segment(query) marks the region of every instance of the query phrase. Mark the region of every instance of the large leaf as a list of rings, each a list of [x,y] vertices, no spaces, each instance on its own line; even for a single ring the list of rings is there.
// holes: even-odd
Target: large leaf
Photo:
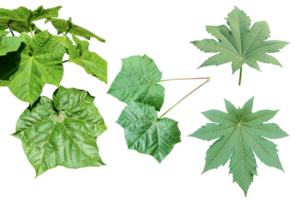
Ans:
[[[99,155],[99,150],[96,143],[96,139],[107,129],[103,119],[98,110],[94,104],[94,97],[90,96],[86,91],[82,91],[75,89],[68,89],[61,87],[54,92],[53,101],[46,97],[42,97],[35,103],[33,107],[25,110],[20,117],[17,123],[15,136],[21,140],[24,151],[29,161],[36,171],[36,177],[48,170],[57,166],[63,166],[69,168],[80,168],[90,166],[100,166],[104,165]]]
[[[0,86],[8,86],[12,93],[18,98],[23,101],[30,102],[28,103],[32,104],[38,99],[41,94],[43,86],[47,83],[52,85],[59,86],[63,76],[63,69],[62,60],[64,55],[66,51],[64,46],[55,40],[51,38],[47,31],[44,31],[36,35],[32,38],[26,34],[24,32],[20,37],[25,39],[25,42],[27,46],[21,53],[21,63],[18,70],[10,77],[9,81],[0,81]]]
[[[178,122],[171,119],[167,118],[158,119],[156,111],[154,107],[141,103],[130,101],[129,105],[125,107],[117,121],[125,130],[125,138],[129,149],[133,149],[141,153],[152,155],[160,163],[172,150],[175,144],[181,142],[180,137],[181,133],[178,127]]]
[[[236,7],[235,8],[226,19],[229,29],[226,25],[216,26],[206,26],[207,30],[210,34],[218,39],[218,41],[211,39],[200,40],[191,42],[199,49],[207,53],[220,53],[211,57],[202,64],[199,68],[213,65],[218,66],[232,61],[232,69],[233,73],[240,69],[245,62],[249,66],[260,71],[257,61],[282,66],[277,59],[265,53],[272,53],[279,52],[282,48],[288,44],[288,42],[273,40],[264,41],[270,37],[270,31],[268,25],[265,21],[257,22],[250,28],[251,20],[245,13]]]
[[[211,140],[218,139],[207,151],[206,162],[203,173],[205,172],[225,164],[230,158],[230,171],[233,175],[233,180],[238,183],[246,195],[250,185],[253,181],[253,176],[257,174],[257,167],[254,152],[261,161],[268,166],[283,170],[277,152],[276,145],[265,138],[276,139],[288,136],[286,133],[275,124],[269,123],[265,123],[274,117],[278,111],[263,110],[252,113],[253,101],[253,97],[241,108],[236,109],[229,101],[225,100],[226,107],[228,114],[217,110],[212,110],[203,112],[203,115],[214,123],[210,123],[200,128],[190,136],[209,141]]]
[[[132,100],[138,102],[142,102],[151,106],[155,107],[158,112],[161,108],[164,101],[164,86],[157,84],[162,78],[162,72],[160,72],[154,61],[146,55],[143,56],[133,56],[123,59],[122,60],[122,69],[116,77],[111,86],[108,93],[115,97],[119,100],[124,102],[128,104]]]

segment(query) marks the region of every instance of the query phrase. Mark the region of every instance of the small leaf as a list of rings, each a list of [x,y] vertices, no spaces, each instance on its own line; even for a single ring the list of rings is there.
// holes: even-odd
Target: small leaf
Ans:
[[[0,29],[0,37],[6,36],[9,32],[10,31],[4,31]],[[0,41],[1,43],[1,39]]]
[[[25,41],[23,38],[21,38],[13,36],[7,36],[9,37],[5,37],[1,39],[0,44],[0,56],[6,55],[7,53],[17,51],[21,45],[21,43]]]

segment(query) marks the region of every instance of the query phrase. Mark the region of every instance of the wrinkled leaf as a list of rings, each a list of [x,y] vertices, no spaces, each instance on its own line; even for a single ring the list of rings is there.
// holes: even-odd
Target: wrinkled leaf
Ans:
[[[265,123],[274,117],[278,111],[263,110],[252,113],[253,101],[253,97],[241,108],[236,109],[229,101],[225,100],[226,107],[228,114],[217,110],[210,110],[202,113],[203,115],[214,123],[210,123],[200,128],[190,136],[209,141],[211,140],[218,139],[207,151],[206,162],[203,173],[205,172],[225,164],[230,158],[230,171],[233,175],[233,180],[238,183],[246,195],[250,185],[253,181],[253,176],[257,174],[257,166],[254,154],[266,165],[282,170],[284,170],[280,162],[275,144],[265,138],[276,139],[289,136],[275,124],[271,123]]]
[[[141,103],[130,101],[129,105],[127,105],[116,122],[120,125],[125,129],[125,138],[129,149],[133,149],[141,153],[147,154],[153,156],[160,163],[172,150],[175,144],[181,142],[180,135],[181,135],[180,131],[178,127],[178,122],[171,119],[167,118],[158,119],[156,111],[154,107]]]
[[[30,163],[35,169],[37,177],[46,171],[57,166],[62,166],[75,169],[84,167],[93,166],[97,167],[104,165],[99,154],[99,150],[96,143],[96,139],[107,129],[103,119],[98,110],[94,104],[94,97],[90,96],[87,92],[75,89],[67,89],[63,87],[59,87],[55,92],[52,100],[46,97],[41,97],[33,107],[25,110],[20,117],[17,123],[15,136],[21,140],[24,151]]]

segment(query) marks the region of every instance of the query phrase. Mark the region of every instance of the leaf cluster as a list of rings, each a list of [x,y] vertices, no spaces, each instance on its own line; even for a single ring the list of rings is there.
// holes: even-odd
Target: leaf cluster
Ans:
[[[133,56],[122,59],[122,68],[116,77],[111,86],[108,93],[124,103],[128,104],[124,109],[116,122],[124,128],[125,138],[129,149],[133,149],[141,153],[151,155],[160,163],[172,150],[175,144],[181,142],[180,137],[181,133],[178,127],[178,122],[168,118],[159,118],[157,112],[160,111],[164,101],[164,87],[158,83],[161,81],[162,75],[154,61],[146,55],[142,56]]]
[[[36,177],[53,168],[60,166],[74,169],[91,166],[97,167],[104,165],[96,143],[97,139],[107,128],[103,118],[94,103],[94,98],[88,92],[72,88],[68,90],[60,85],[64,74],[63,57],[68,53],[69,61],[80,66],[89,74],[107,84],[107,61],[94,52],[89,51],[89,42],[78,37],[87,39],[94,38],[101,42],[106,41],[88,30],[73,23],[71,17],[67,20],[57,18],[61,6],[45,9],[41,6],[32,11],[24,7],[20,7],[14,10],[0,9],[0,86],[6,86],[18,99],[30,103],[29,107],[24,111],[17,122],[16,131],[13,135],[21,140],[24,151],[29,161],[36,171]],[[277,124],[265,123],[275,116],[278,111],[263,110],[252,113],[253,97],[241,108],[235,108],[229,101],[225,100],[227,113],[215,109],[201,113],[212,122],[207,124],[196,131],[190,136],[209,141],[216,140],[207,151],[205,167],[203,173],[223,165],[230,159],[230,172],[233,176],[233,181],[238,183],[246,195],[254,177],[257,173],[256,155],[264,164],[284,171],[277,152],[276,144],[267,139],[276,139],[288,136]],[[129,149],[153,156],[159,163],[165,159],[177,143],[181,142],[181,133],[176,120],[162,117],[193,92],[211,79],[209,78],[194,78],[196,79],[209,79],[190,93],[159,117],[158,112],[163,106],[165,88],[159,84],[162,80],[162,73],[152,59],[146,55],[142,56],[133,56],[122,59],[122,68],[116,77],[108,91],[110,95],[127,104],[118,118],[117,123],[124,128],[125,138]],[[205,52],[220,53],[211,57],[200,66],[221,65],[232,61],[232,73],[242,69],[243,63],[260,71],[257,61],[282,66],[276,59],[268,54],[278,52],[289,43],[283,41],[271,40],[266,40],[270,33],[269,28],[266,22],[257,22],[251,27],[250,17],[236,7],[226,18],[228,26],[207,26],[207,31],[218,40],[208,39],[192,42],[196,47]],[[40,30],[34,22],[44,19],[46,23],[51,22],[59,34],[54,35],[45,30]],[[45,84],[55,85],[58,89],[54,93],[52,99],[45,97],[39,97]],[[20,34],[15,36],[14,31]],[[71,37],[66,36],[71,33]]]
[[[69,20],[69,26],[67,30],[63,30],[59,27],[63,26],[64,20],[53,17],[58,17],[58,12],[62,6],[46,9],[41,6],[32,11],[24,7],[20,7],[14,10],[0,9],[0,61],[1,65],[0,70],[0,86],[7,86],[13,94],[22,101],[29,102],[32,106],[39,97],[45,84],[49,84],[59,86],[63,77],[64,70],[63,61],[65,54],[69,54],[69,61],[83,67],[87,73],[96,77],[107,84],[107,62],[101,57],[94,52],[90,52],[88,48],[90,44],[86,41],[82,41],[75,36],[80,36],[89,39],[92,37],[97,39],[102,42],[106,41],[93,33],[79,26],[74,24]],[[58,30],[58,34],[65,33],[63,36],[56,36],[50,33],[46,30],[42,31],[34,24],[35,21],[45,19],[45,23],[51,21],[54,27]],[[74,43],[65,34],[71,33]],[[14,30],[21,35],[15,36]],[[10,30],[11,36],[7,36]],[[31,36],[26,33],[30,32]]]

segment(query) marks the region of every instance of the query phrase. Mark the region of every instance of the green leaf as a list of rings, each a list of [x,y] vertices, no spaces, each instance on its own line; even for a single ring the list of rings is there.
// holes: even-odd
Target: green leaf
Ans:
[[[141,153],[147,154],[152,156],[160,163],[172,150],[175,144],[181,142],[180,137],[181,133],[178,127],[178,122],[168,118],[157,119],[157,113],[154,107],[141,103],[130,101],[129,105],[126,106],[122,112],[117,122],[120,125],[125,129],[125,138],[129,149],[133,149]]]
[[[45,9],[41,6],[36,9],[36,10],[32,11],[24,7],[20,7],[12,10],[0,8],[0,30],[6,30],[8,27],[8,25],[14,30],[20,33],[25,32],[30,32],[30,26],[34,26],[34,23],[31,22],[47,18],[54,17],[58,17],[58,11],[63,7],[59,6],[53,8]]]
[[[23,38],[21,38],[13,36],[7,36],[9,37],[5,37],[0,40],[0,56],[6,55],[7,53],[17,51],[21,45],[21,43],[25,41]]]
[[[162,78],[162,72],[160,72],[154,61],[146,55],[142,56],[133,56],[123,59],[122,60],[122,69],[116,77],[107,93],[115,97],[119,100],[128,104],[131,100],[144,103],[154,107],[158,111],[160,110],[163,104],[164,100],[164,86],[157,84]]]
[[[21,53],[21,63],[18,70],[10,77],[9,81],[2,82],[0,79],[0,86],[8,86],[12,93],[18,98],[23,101],[28,102],[32,105],[39,97],[41,94],[43,86],[47,83],[52,85],[59,86],[63,76],[63,69],[62,60],[66,50],[64,46],[55,40],[51,38],[47,31],[43,31],[32,38],[24,33],[20,37],[24,39],[27,46],[24,49]],[[5,69],[3,70],[9,71],[9,69]],[[8,65],[3,67],[9,67]]]
[[[99,150],[96,143],[96,139],[107,129],[104,123],[103,118],[94,104],[94,97],[90,96],[87,92],[75,89],[67,89],[63,87],[59,87],[55,92],[52,100],[46,97],[41,97],[32,107],[25,110],[20,117],[17,123],[15,137],[21,139],[24,151],[29,161],[36,171],[36,177],[48,170],[58,166],[62,166],[75,169],[84,167],[93,166],[97,167],[104,165],[99,154]]]
[[[87,73],[92,75],[96,77],[100,80],[106,83],[107,83],[107,61],[102,58],[94,52],[90,52],[88,49],[89,43],[86,41],[82,41],[77,38],[73,33],[72,35],[73,39],[77,45],[78,46],[74,46],[72,41],[67,37],[66,38],[66,43],[68,47],[69,58],[69,62],[72,62],[83,67]]]
[[[215,139],[219,139],[207,150],[206,162],[203,173],[205,172],[225,164],[230,158],[230,171],[233,175],[233,180],[238,183],[246,195],[250,185],[253,181],[253,176],[257,174],[257,166],[254,154],[265,164],[278,169],[283,170],[277,152],[276,145],[265,138],[276,139],[288,136],[288,134],[286,133],[275,124],[269,123],[265,123],[274,117],[278,111],[263,110],[252,113],[253,101],[252,97],[243,107],[236,109],[229,101],[225,100],[226,107],[228,114],[217,110],[210,110],[202,113],[206,118],[215,123],[210,123],[200,128],[190,136],[209,141]]]
[[[6,31],[0,30],[0,37],[6,36],[9,32],[10,31]],[[1,40],[0,39],[0,41],[1,41]]]
[[[219,40],[209,39],[194,41],[191,43],[201,50],[207,53],[220,53],[211,57],[203,63],[199,68],[213,65],[218,66],[232,61],[232,72],[234,73],[242,67],[245,63],[251,67],[260,71],[257,61],[281,66],[281,64],[273,57],[265,53],[274,53],[279,51],[289,43],[287,42],[274,40],[264,41],[270,37],[270,31],[268,25],[265,21],[257,22],[250,28],[251,20],[245,13],[236,7],[235,7],[226,19],[229,29],[226,25],[216,26],[206,26],[207,30],[210,34]]]
[[[58,17],[59,18],[51,19],[47,19],[43,20],[43,23],[47,24],[47,23],[51,22],[50,23],[54,28],[54,29],[58,35],[63,34],[67,35],[69,32],[70,36],[72,34],[74,34],[87,40],[91,41],[93,37],[97,42],[107,44],[107,38],[102,38],[104,37],[100,36],[94,32],[78,24],[74,23],[74,18],[68,16],[68,19],[62,19]]]

